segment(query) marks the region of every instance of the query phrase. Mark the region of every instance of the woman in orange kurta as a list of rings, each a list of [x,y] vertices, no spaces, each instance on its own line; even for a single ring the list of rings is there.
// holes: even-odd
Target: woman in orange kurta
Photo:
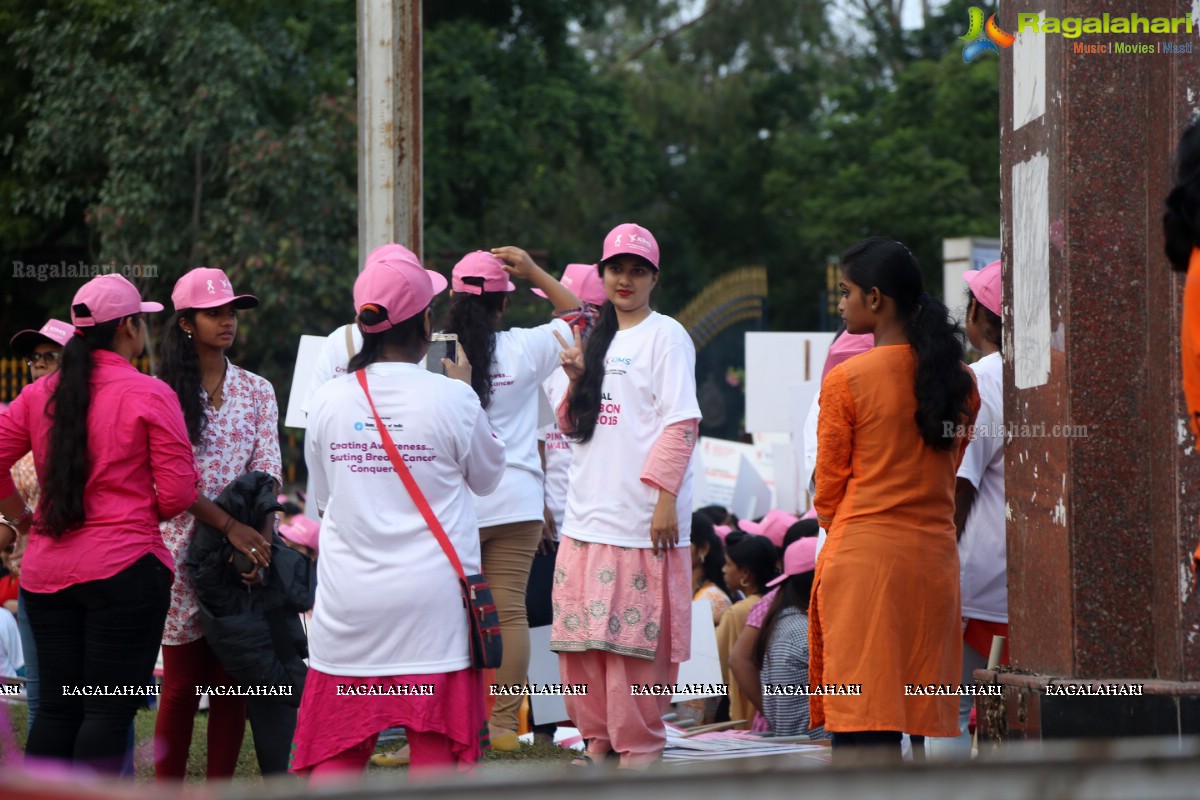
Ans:
[[[887,239],[869,239],[847,250],[842,259],[840,311],[850,334],[874,333],[876,347],[837,366],[825,377],[820,396],[815,508],[829,536],[817,564],[810,611],[810,685],[861,685],[861,695],[837,694],[810,697],[811,723],[834,733],[833,745],[899,744],[900,732],[930,736],[954,736],[957,731],[957,696],[905,696],[906,685],[958,684],[961,673],[961,634],[958,560],[954,519],[955,476],[979,403],[972,375],[962,363],[962,343],[945,306],[925,293],[918,263],[904,245]]]
[[[1184,292],[1181,335],[1182,373],[1184,394],[1193,434],[1200,441],[1200,121],[1194,121],[1184,130],[1175,154],[1176,181],[1166,200],[1167,209],[1163,218],[1165,250],[1173,270],[1187,273]],[[1200,545],[1192,558],[1193,572],[1200,563]]]

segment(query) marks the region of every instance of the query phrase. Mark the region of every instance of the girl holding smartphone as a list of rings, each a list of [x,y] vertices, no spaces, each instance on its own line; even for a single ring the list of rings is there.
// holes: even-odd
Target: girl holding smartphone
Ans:
[[[524,277],[545,292],[558,311],[580,307],[580,298],[536,265],[525,250],[510,246],[465,255],[453,268],[451,301],[445,332],[455,334],[472,367],[471,384],[497,436],[506,443],[506,471],[498,490],[476,500],[484,572],[488,578],[498,610],[504,647],[502,663],[496,674],[498,684],[521,684],[526,680],[530,649],[525,594],[532,562],[541,538],[544,519],[542,464],[537,448],[538,412],[542,384],[559,366],[556,333],[570,335],[570,327],[560,319],[531,329],[500,329],[514,285],[508,276]],[[490,745],[496,750],[516,751],[520,696],[497,697],[489,722]]]

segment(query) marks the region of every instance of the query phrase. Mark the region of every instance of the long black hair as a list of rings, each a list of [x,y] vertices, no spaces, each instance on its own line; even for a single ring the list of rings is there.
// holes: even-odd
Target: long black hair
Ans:
[[[754,652],[754,660],[762,669],[772,633],[781,612],[794,606],[805,614],[808,610],[816,571],[809,571],[790,576],[780,584],[761,626],[759,635],[755,643]]]
[[[701,562],[701,568],[705,580],[713,584],[729,597],[730,593],[724,581],[723,568],[725,561],[725,549],[720,539],[715,533],[712,522],[700,511],[692,513],[692,522],[690,538],[690,544],[694,548],[708,547],[708,552]]]
[[[735,565],[750,572],[756,583],[759,591],[765,590],[766,584],[779,575],[778,560],[778,550],[768,538],[758,535],[744,534],[738,537],[734,531],[726,539],[728,557]]]
[[[1175,153],[1175,184],[1166,199],[1166,211],[1163,216],[1165,251],[1174,271],[1187,271],[1191,250],[1200,246],[1200,119],[1196,119],[1184,130]]]
[[[472,385],[484,409],[488,408],[491,398],[493,377],[491,373],[501,315],[509,293],[482,291],[484,278],[474,276],[468,276],[460,279],[465,283],[480,287],[482,293],[455,292],[452,297],[443,330],[455,334],[472,366]]]
[[[40,478],[43,493],[39,506],[44,532],[57,539],[83,522],[85,518],[83,498],[90,471],[88,416],[91,400],[90,381],[94,364],[93,353],[98,350],[111,350],[115,334],[122,320],[115,320],[95,325],[76,328],[76,333],[64,348],[61,366],[57,374],[58,382],[47,410],[52,421],[45,472]],[[88,309],[77,307],[77,313],[87,317]],[[130,324],[140,324],[133,315]]]
[[[375,333],[363,332],[363,345],[359,352],[352,357],[347,368],[347,372],[354,372],[380,360],[384,347],[392,347],[402,350],[415,361],[429,342],[425,326],[425,310],[386,330]],[[375,325],[387,319],[386,310],[374,304],[368,304],[359,312],[359,320],[366,325]]]
[[[200,445],[203,430],[207,423],[207,418],[202,397],[202,370],[193,340],[187,336],[179,324],[181,320],[186,320],[194,326],[196,312],[192,308],[175,312],[171,317],[159,346],[159,362],[156,376],[164,381],[177,395],[182,409],[190,441],[194,445]]]
[[[842,267],[848,278],[865,292],[875,288],[895,301],[897,317],[906,321],[906,332],[917,359],[914,387],[917,404],[915,419],[921,437],[928,446],[937,450],[950,450],[955,442],[954,431],[968,419],[973,380],[963,364],[964,352],[963,333],[943,303],[925,293],[922,274],[916,259],[905,245],[891,239],[874,237],[855,244],[842,255]]]

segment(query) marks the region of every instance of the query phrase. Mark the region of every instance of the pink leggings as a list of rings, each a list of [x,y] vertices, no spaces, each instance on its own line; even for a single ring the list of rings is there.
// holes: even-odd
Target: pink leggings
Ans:
[[[155,772],[158,780],[182,780],[185,776],[195,717],[200,700],[196,686],[234,686],[234,682],[221,665],[205,638],[182,645],[166,645],[162,646],[164,671],[155,730]],[[238,697],[221,697],[210,695],[207,737],[207,779],[230,778],[234,774],[245,731],[246,710],[244,701]]]
[[[463,772],[473,771],[475,765],[474,761],[461,761],[454,755],[452,739],[439,733],[408,730],[407,736],[411,754],[409,774],[423,776],[437,774],[456,769]],[[308,773],[309,784],[314,786],[358,781],[376,746],[378,738],[376,734],[330,758],[315,764]]]

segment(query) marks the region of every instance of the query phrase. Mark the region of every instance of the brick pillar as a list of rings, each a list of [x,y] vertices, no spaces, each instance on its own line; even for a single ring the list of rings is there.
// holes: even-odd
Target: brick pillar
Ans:
[[[1200,602],[1187,580],[1188,557],[1200,536],[1200,457],[1187,426],[1180,381],[1179,331],[1183,282],[1166,264],[1161,231],[1163,200],[1170,184],[1170,156],[1191,110],[1200,106],[1200,19],[1191,34],[1085,34],[1076,39],[1026,31],[1001,55],[1001,146],[1005,327],[1005,419],[1018,428],[1006,447],[1010,644],[1014,667],[1045,677],[1158,679],[1157,689],[1171,696],[1170,682],[1200,681]],[[1015,33],[1018,14],[1044,12],[1047,17],[1083,17],[1132,13],[1151,18],[1192,14],[1191,5],[1160,0],[1113,8],[1110,3],[1017,0],[1004,6],[1000,26]],[[1192,42],[1193,55],[1078,53],[1074,44],[1151,44]],[[1196,689],[1180,684],[1177,697]]]

